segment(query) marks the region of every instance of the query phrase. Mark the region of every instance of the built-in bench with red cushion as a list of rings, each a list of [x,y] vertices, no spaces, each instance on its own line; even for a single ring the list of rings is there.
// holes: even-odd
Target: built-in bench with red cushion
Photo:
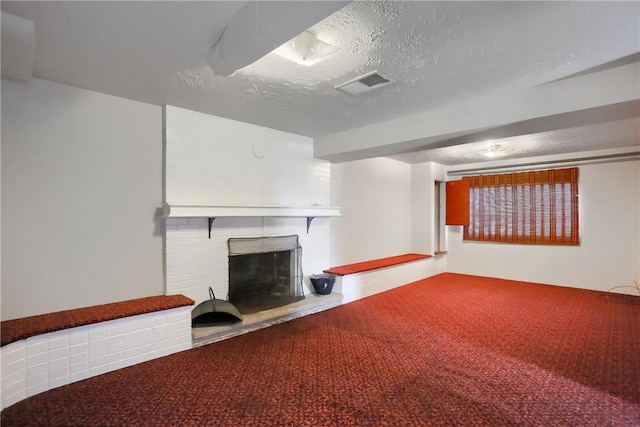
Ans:
[[[361,262],[339,266],[334,267],[324,270],[325,273],[343,276],[388,267],[419,260],[430,258],[431,255],[411,253],[401,255],[377,259]]]
[[[195,301],[182,295],[154,296],[15,319],[1,322],[1,342],[0,355],[4,366],[0,373],[0,387],[1,407],[5,408],[27,397],[74,382],[191,348],[191,307]]]
[[[336,276],[334,290],[343,296],[342,302],[346,303],[400,286],[431,276],[437,272],[437,264],[431,260],[431,255],[411,253],[401,255],[371,260],[328,268],[323,272]]]
[[[106,304],[50,313],[5,321],[0,322],[1,347],[5,345],[34,336],[65,329],[112,320],[185,306],[194,305],[194,300],[182,295],[170,295],[168,296],[154,296]]]

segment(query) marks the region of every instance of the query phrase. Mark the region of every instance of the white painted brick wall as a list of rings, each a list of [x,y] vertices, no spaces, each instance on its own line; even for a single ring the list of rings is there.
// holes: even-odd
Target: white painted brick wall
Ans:
[[[419,280],[432,276],[441,272],[439,262],[434,257],[388,267],[344,276],[338,276],[333,291],[343,294],[343,304],[385,291]]]
[[[286,235],[298,235],[302,251],[302,264],[305,277],[305,293],[311,292],[308,275],[320,273],[329,266],[329,218],[318,217],[313,220],[308,235],[306,229],[306,218],[234,217],[232,218],[218,218],[214,220],[210,240],[208,236],[208,218],[167,218],[166,223],[166,252],[167,284],[166,295],[181,294],[195,300],[196,304],[209,299],[208,287],[212,287],[217,299],[227,299],[228,291],[228,253],[227,240],[232,237],[268,237]]]
[[[33,337],[4,346],[0,349],[1,367],[1,390],[0,398],[3,409],[25,398],[47,390],[87,378],[188,349],[192,348],[191,331],[191,305],[168,310],[156,312],[53,332]]]

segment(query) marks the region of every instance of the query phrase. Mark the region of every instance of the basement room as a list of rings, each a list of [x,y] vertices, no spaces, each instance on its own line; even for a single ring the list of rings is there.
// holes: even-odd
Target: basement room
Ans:
[[[452,426],[640,426],[640,1],[295,1],[1,1],[0,234],[0,423],[4,426]]]

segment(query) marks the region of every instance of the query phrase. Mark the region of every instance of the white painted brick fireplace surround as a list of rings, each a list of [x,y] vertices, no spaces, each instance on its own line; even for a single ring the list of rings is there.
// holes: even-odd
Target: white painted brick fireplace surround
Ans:
[[[209,239],[208,218],[166,218],[166,272],[167,294],[181,294],[195,300],[197,304],[209,298],[208,288],[212,287],[217,299],[227,299],[228,289],[228,249],[227,242],[229,238],[246,237],[270,237],[288,235],[298,235],[302,251],[302,265],[305,278],[305,295],[312,291],[307,277],[331,266],[326,264],[329,257],[329,218],[320,217],[313,220],[308,235],[306,229],[306,217],[281,218],[277,217],[223,217],[214,219]]]
[[[166,237],[165,242],[166,294],[182,294],[194,300],[197,304],[209,299],[208,287],[212,287],[217,299],[228,299],[228,239],[242,237],[269,237],[298,234],[302,252],[302,266],[305,279],[305,293],[309,293],[308,276],[330,267],[329,223],[336,212],[315,214],[316,210],[329,209],[331,167],[329,162],[313,158],[313,142],[310,138],[170,106],[166,106],[166,156],[165,160],[166,188]],[[307,234],[307,216],[315,217]],[[210,239],[208,218],[214,218]],[[195,206],[197,210],[205,213],[194,213],[191,208]]]

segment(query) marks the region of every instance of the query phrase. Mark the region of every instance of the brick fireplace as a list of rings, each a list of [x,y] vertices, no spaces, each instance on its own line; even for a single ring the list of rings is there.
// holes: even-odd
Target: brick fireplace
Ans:
[[[232,238],[228,240],[229,256],[229,300],[242,314],[249,314],[293,303],[304,299],[302,264],[301,266],[302,252],[298,235],[283,236],[244,238]]]
[[[165,171],[165,256],[166,294],[182,294],[199,303],[209,299],[209,286],[218,299],[228,300],[229,289],[228,250],[227,239],[298,235],[304,252],[302,267],[304,275],[303,290],[306,295],[312,292],[308,277],[330,266],[330,217],[340,216],[340,209],[327,207],[330,201],[331,166],[328,161],[314,158],[311,138],[166,105],[165,110]],[[311,217],[312,226],[306,230]],[[210,231],[209,223],[213,219]]]
[[[212,288],[217,298],[227,300],[229,292],[229,260],[228,239],[233,238],[248,238],[299,235],[299,245],[305,249],[302,259],[302,271],[304,275],[302,288],[304,295],[313,292],[307,276],[322,272],[329,264],[329,218],[315,218],[307,234],[307,221],[305,217],[226,217],[216,218],[212,223],[210,239],[208,217],[168,217],[166,221],[165,255],[166,273],[166,294],[183,294],[195,300],[196,304],[209,299],[208,288]]]

